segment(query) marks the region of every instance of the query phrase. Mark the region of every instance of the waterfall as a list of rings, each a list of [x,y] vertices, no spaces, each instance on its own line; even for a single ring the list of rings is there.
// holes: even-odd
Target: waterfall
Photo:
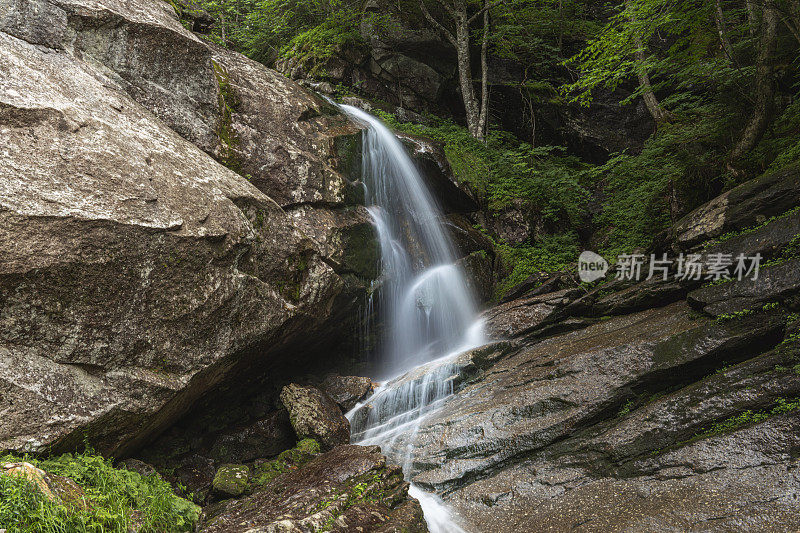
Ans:
[[[355,107],[342,105],[342,109],[352,118],[365,125],[362,170],[368,208],[376,229],[381,251],[381,270],[380,307],[387,330],[380,354],[380,370],[386,380],[366,402],[348,412],[354,444],[380,444],[384,454],[402,466],[407,477],[412,477],[414,441],[422,420],[443,405],[454,391],[453,383],[460,370],[458,355],[483,343],[484,338],[474,299],[456,262],[457,255],[443,223],[443,213],[399,140],[375,117]],[[420,500],[431,533],[455,533],[465,531],[455,524],[441,499],[412,485],[410,494]]]

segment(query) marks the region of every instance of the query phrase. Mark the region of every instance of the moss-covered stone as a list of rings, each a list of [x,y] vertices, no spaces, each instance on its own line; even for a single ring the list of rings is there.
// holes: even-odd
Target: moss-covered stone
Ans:
[[[222,495],[231,496],[240,496],[249,488],[250,469],[244,465],[239,465],[227,464],[220,467],[217,472],[212,483],[212,487],[214,491]]]
[[[253,471],[253,482],[252,484],[254,488],[262,487],[268,484],[280,475],[292,468],[297,468],[305,464],[320,453],[321,449],[319,443],[312,439],[302,439],[294,448],[281,452],[275,460],[255,465]]]

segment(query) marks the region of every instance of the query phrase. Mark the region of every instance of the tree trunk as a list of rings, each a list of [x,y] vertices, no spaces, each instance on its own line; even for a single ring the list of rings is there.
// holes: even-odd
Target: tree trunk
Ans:
[[[755,37],[759,26],[758,13],[757,7],[756,0],[745,0],[745,4],[746,8],[748,23],[748,29],[751,37]]]
[[[722,48],[729,60],[733,65],[738,67],[731,44],[727,36],[727,32],[725,23],[724,14],[722,9],[721,0],[715,0],[715,16],[714,16],[716,28],[718,33]]]
[[[462,12],[457,10],[456,29],[456,46],[458,70],[461,93],[465,108],[466,118],[469,131],[475,137],[479,137],[478,123],[479,125],[479,111],[474,90],[470,60],[469,49],[469,29],[467,25],[466,8]]]
[[[643,90],[642,96],[647,108],[657,125],[672,120],[672,115],[667,111],[662,108],[652,89],[651,83],[644,64],[645,57],[643,47],[639,38],[635,36],[634,41],[637,48],[635,54],[637,75],[639,83]]]
[[[488,50],[489,22],[489,12],[487,8],[483,14],[484,31],[481,49],[481,101],[479,117],[477,129],[479,134],[476,137],[480,140],[484,140],[487,132],[488,112],[488,102],[489,98],[488,89]]]
[[[762,31],[758,56],[756,62],[756,78],[755,82],[756,100],[751,118],[744,129],[741,138],[731,152],[728,158],[728,169],[737,174],[741,172],[734,166],[738,160],[755,147],[763,135],[772,118],[774,103],[774,92],[773,63],[777,39],[778,13],[771,0],[766,0],[763,9]]]
[[[644,45],[639,35],[634,32],[632,36],[635,47],[635,68],[638,80],[642,90],[642,97],[649,112],[655,121],[657,126],[662,123],[672,120],[672,115],[667,111],[663,109],[653,91],[645,63]]]

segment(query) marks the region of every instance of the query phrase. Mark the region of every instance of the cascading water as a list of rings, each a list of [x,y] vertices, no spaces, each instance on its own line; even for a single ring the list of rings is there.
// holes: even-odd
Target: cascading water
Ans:
[[[454,391],[453,382],[460,371],[457,355],[483,343],[483,327],[478,321],[475,303],[462,272],[455,264],[456,253],[442,222],[442,213],[401,143],[378,119],[359,109],[342,105],[342,109],[350,116],[365,125],[362,172],[367,194],[367,201],[380,241],[382,270],[381,309],[388,329],[381,355],[381,370],[384,376],[398,376],[386,381],[364,405],[357,406],[347,415],[351,422],[352,441],[359,444],[379,444],[387,456],[402,465],[407,476],[412,476],[414,438],[422,420],[441,406]],[[446,507],[436,495],[427,493],[413,485],[410,493],[421,502],[431,533],[452,533],[465,531],[453,522]]]

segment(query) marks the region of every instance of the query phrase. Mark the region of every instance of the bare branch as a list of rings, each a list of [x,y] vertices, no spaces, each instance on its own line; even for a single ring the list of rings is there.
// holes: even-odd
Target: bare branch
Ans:
[[[419,0],[419,4],[423,14],[430,24],[440,31],[455,47],[456,44],[456,40],[455,36],[433,17],[426,7],[424,0]],[[445,5],[446,8],[449,7]]]
[[[476,20],[480,16],[485,12],[500,4],[504,2],[504,0],[496,0],[490,3],[486,3],[479,11],[474,14],[468,19],[467,24],[470,24]]]

